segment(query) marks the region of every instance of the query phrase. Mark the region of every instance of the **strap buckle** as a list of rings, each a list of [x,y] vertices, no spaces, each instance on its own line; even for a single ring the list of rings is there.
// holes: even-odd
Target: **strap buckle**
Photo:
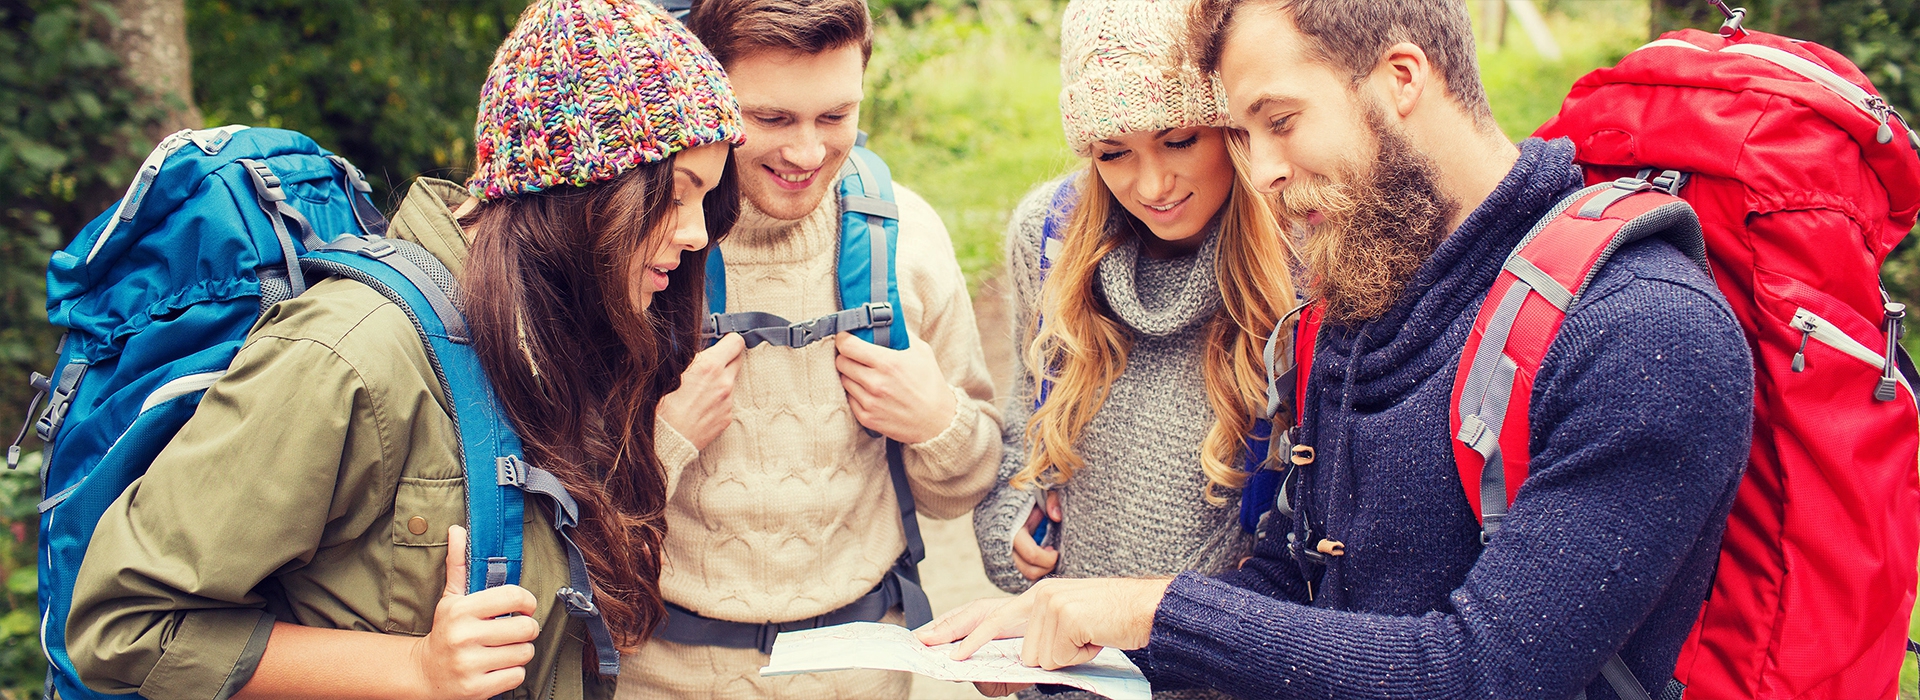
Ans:
[[[867,314],[867,328],[890,326],[894,321],[894,310],[891,304],[887,302],[868,302],[861,307]]]
[[[58,385],[54,387],[46,409],[35,423],[35,432],[43,442],[51,442],[55,434],[64,421],[70,407],[72,398],[88,369],[88,365],[77,361],[69,364],[61,374]]]
[[[831,320],[832,316],[821,319],[792,324],[787,327],[787,348],[798,348],[803,347],[817,340],[821,335],[819,327],[823,320]]]
[[[600,616],[600,612],[588,593],[582,592],[568,586],[557,589],[556,595],[566,607],[569,616],[579,618],[592,618]]]
[[[240,159],[239,161],[247,170],[257,194],[265,202],[278,202],[286,200],[286,196],[281,186],[283,181],[264,163],[250,159]]]
[[[496,484],[500,486],[511,486],[523,488],[527,483],[528,473],[526,464],[513,455],[496,458]]]

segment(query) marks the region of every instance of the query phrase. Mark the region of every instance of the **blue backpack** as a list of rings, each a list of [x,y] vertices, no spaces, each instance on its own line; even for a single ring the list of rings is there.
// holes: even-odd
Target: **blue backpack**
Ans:
[[[1269,407],[1264,415],[1256,416],[1245,444],[1246,450],[1243,467],[1250,476],[1242,491],[1238,518],[1243,531],[1253,535],[1281,485],[1277,471],[1263,468],[1267,460],[1272,429],[1271,417],[1275,408]],[[1052,198],[1042,225],[1042,235],[1038,263],[1039,281],[1044,284],[1064,246],[1067,220],[1077,205],[1079,197],[1074,178],[1070,177],[1060,183]],[[1032,405],[1033,412],[1038,411],[1050,394],[1051,382],[1043,378],[1038,383]],[[1034,541],[1044,544],[1047,540],[1050,520],[1043,516],[1033,532]],[[1270,377],[1274,364],[1274,346],[1271,338],[1266,348],[1266,359]]]
[[[835,191],[839,202],[841,227],[837,267],[840,312],[796,323],[770,313],[751,311],[727,312],[727,285],[722,252],[717,246],[708,250],[705,291],[710,314],[702,324],[702,339],[709,344],[727,333],[740,333],[749,348],[763,343],[796,349],[847,331],[873,344],[904,351],[911,341],[903,323],[896,270],[900,216],[888,167],[875,153],[865,147],[866,135],[862,133],[837,176]],[[890,475],[899,509],[907,549],[889,574],[889,586],[897,586],[907,626],[916,627],[931,621],[931,606],[921,587],[917,566],[926,556],[899,444],[888,439],[886,449]],[[669,616],[683,614],[670,607]]]
[[[559,592],[571,615],[588,618],[601,674],[618,673],[618,656],[594,605],[579,553],[569,540],[578,509],[555,477],[522,461],[520,441],[498,406],[466,332],[454,276],[431,254],[411,242],[385,239],[387,222],[366,196],[371,190],[358,170],[298,132],[231,126],[173,133],[146,159],[121,202],[91,222],[66,249],[54,253],[48,271],[48,319],[65,330],[53,379],[34,374],[34,387],[52,398],[32,427],[45,444],[38,571],[42,645],[49,661],[48,690],[68,699],[108,698],[81,685],[68,655],[65,634],[74,582],[99,519],[193,414],[205,390],[222,377],[257,319],[273,304],[299,295],[320,276],[343,276],[368,284],[404,309],[418,329],[457,419],[468,482],[471,591],[519,581],[524,493],[552,498],[555,523],[572,563],[570,585]],[[9,468],[18,463],[18,438],[9,449]]]

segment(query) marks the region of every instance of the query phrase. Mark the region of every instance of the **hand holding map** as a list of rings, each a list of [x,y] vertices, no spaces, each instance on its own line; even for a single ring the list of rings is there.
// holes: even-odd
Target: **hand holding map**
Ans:
[[[1138,668],[1118,649],[1104,649],[1088,663],[1051,671],[1026,666],[1020,663],[1021,638],[993,640],[964,662],[950,659],[952,643],[928,648],[904,627],[874,622],[855,622],[836,626],[782,633],[777,637],[767,666],[761,669],[761,676],[770,676],[854,669],[906,671],[945,681],[1068,685],[1118,700],[1150,700],[1151,688]]]

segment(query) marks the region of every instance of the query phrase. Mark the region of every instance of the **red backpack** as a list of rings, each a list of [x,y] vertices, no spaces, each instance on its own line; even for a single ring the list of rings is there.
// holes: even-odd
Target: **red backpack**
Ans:
[[[1878,282],[1881,262],[1914,225],[1920,202],[1920,142],[1849,60],[1823,47],[1732,26],[1724,37],[1693,30],[1676,31],[1577,81],[1558,115],[1535,132],[1540,138],[1570,138],[1591,185],[1563,201],[1515,249],[1478,313],[1456,376],[1452,412],[1453,448],[1466,496],[1490,538],[1528,474],[1528,404],[1535,375],[1571,304],[1615,249],[1642,236],[1663,235],[1709,270],[1746,331],[1755,363],[1755,425],[1750,460],[1725,531],[1715,581],[1668,684],[1644,684],[1671,700],[1683,689],[1686,700],[1749,698],[1894,698],[1914,600],[1920,540],[1920,410],[1916,410],[1912,364],[1898,345],[1905,308],[1888,300]],[[1310,366],[1319,315],[1309,306],[1297,326],[1296,366]],[[1623,699],[1649,696],[1615,656],[1602,673]]]

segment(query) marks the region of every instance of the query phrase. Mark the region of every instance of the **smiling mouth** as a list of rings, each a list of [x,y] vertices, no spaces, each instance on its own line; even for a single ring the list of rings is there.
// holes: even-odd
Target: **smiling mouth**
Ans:
[[[793,173],[779,171],[769,166],[763,166],[769,174],[785,185],[790,186],[807,185],[820,170],[817,169]]]
[[[1147,208],[1154,211],[1164,213],[1172,210],[1189,199],[1193,195],[1189,195],[1162,207],[1149,204],[1142,204]]]

